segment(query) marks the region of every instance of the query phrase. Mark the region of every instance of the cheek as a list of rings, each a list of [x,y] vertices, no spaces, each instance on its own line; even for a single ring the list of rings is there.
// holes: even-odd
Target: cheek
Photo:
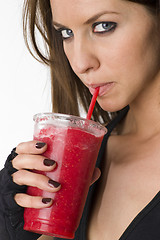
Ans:
[[[103,99],[99,99],[99,103],[104,110],[111,111],[116,111],[124,107],[129,104],[133,101],[142,93],[143,89],[148,87],[149,83],[153,84],[155,77],[160,73],[160,46],[159,41],[154,40],[149,38],[145,38],[141,39],[137,39],[134,43],[133,40],[128,41],[119,42],[119,46],[117,45],[114,49],[106,51],[105,55],[101,62],[103,62],[103,70],[109,78],[116,82],[116,87],[111,95]]]
[[[63,41],[63,46],[64,52],[67,58],[71,65],[72,61],[72,59],[74,54],[73,49],[73,47],[71,47],[71,44],[67,44],[64,42]]]
[[[152,32],[144,33],[135,38],[135,36],[130,34],[129,36],[122,39],[119,38],[118,41],[112,42],[112,47],[107,47],[107,52],[104,47],[101,51],[103,53],[103,57],[101,61],[103,64],[103,69],[110,73],[111,76],[121,79],[122,78],[131,78],[134,80],[138,78],[140,81],[146,74],[152,79],[152,74],[158,70],[160,65],[160,45],[158,40],[157,42],[157,37]]]

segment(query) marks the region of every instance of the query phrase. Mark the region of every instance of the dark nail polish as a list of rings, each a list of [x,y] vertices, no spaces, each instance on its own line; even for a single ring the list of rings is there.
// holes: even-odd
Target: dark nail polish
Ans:
[[[48,182],[48,184],[52,187],[58,188],[60,185],[61,184],[57,182],[50,179]]]
[[[51,202],[51,198],[43,198],[42,201],[45,205],[46,204],[50,202]]]
[[[44,161],[43,161],[45,166],[53,166],[55,163],[55,161],[50,159],[44,159]]]
[[[47,144],[42,142],[37,142],[35,146],[37,149],[40,149],[42,148]]]

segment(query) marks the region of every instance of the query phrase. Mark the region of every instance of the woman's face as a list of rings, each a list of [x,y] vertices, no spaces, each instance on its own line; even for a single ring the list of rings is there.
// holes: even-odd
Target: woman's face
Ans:
[[[89,89],[92,94],[95,88],[100,86],[100,90],[98,98],[98,102],[103,109],[109,111],[114,111],[118,110],[140,98],[147,89],[151,87],[156,80],[159,73],[160,61],[160,35],[156,28],[155,20],[146,9],[143,5],[137,4],[132,2],[120,0],[50,0],[52,9],[54,27],[62,34],[64,50],[67,57],[74,72]]]

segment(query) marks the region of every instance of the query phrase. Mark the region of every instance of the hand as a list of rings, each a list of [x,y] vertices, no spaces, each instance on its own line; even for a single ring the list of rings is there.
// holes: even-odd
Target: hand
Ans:
[[[56,166],[56,161],[48,159],[41,155],[47,150],[47,145],[33,140],[33,141],[21,143],[16,147],[16,152],[18,155],[13,159],[12,164],[14,168],[18,170],[17,172],[13,173],[12,177],[14,182],[19,185],[24,185],[36,187],[49,192],[56,192],[60,190],[61,186],[60,184],[51,180],[46,176],[29,171],[29,170],[52,171]],[[53,202],[52,199],[48,199],[38,196],[30,196],[24,193],[17,193],[14,198],[17,204],[23,207],[34,208],[43,208],[51,206]],[[99,168],[95,168],[91,182],[91,185],[100,178],[101,173]]]
[[[41,174],[37,174],[29,170],[51,171],[52,170],[56,167],[56,162],[53,160],[47,159],[43,156],[40,154],[42,154],[46,151],[47,147],[47,145],[43,143],[38,142],[34,140],[29,142],[21,143],[16,147],[16,152],[18,155],[13,159],[12,163],[14,168],[18,170],[17,172],[13,173],[12,178],[13,176],[13,182],[14,182],[19,185],[24,185],[36,187],[49,192],[56,192],[60,190],[61,186],[59,183],[55,182],[47,177]],[[23,207],[34,208],[43,208],[48,207],[52,205],[52,199],[48,199],[38,196],[30,196],[26,194],[22,193],[19,193],[15,195],[15,200],[17,204]]]

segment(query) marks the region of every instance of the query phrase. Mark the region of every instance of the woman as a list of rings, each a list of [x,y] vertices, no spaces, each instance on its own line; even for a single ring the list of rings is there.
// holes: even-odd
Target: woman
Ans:
[[[34,0],[27,0],[25,4],[24,24],[25,36],[28,36],[27,22],[29,25],[29,29],[34,49],[43,62],[50,66],[52,77],[53,111],[79,115],[79,102],[87,110],[91,97],[95,88],[101,86],[93,118],[104,123],[111,121],[107,126],[108,132],[104,139],[97,164],[101,171],[95,169],[93,181],[99,178],[98,182],[91,187],[80,225],[76,233],[75,239],[86,239],[95,240],[99,238],[113,240],[117,239],[138,240],[158,240],[160,236],[160,159],[160,150],[159,146],[160,132],[160,114],[159,110],[160,94],[160,35],[159,0],[135,0],[131,1],[117,0],[49,0],[38,1]],[[40,197],[32,197],[25,194],[26,185],[37,186],[48,191],[53,192],[60,190],[60,183],[52,182],[52,188],[48,183],[49,179],[41,175],[37,175],[24,169],[52,170],[57,164],[52,160],[45,160],[42,156],[47,147],[44,143],[39,143],[33,141],[19,144],[9,157],[1,174],[1,211],[2,233],[6,235],[6,239],[39,239],[47,240],[48,236],[41,236],[23,231],[22,211],[23,207],[43,208],[52,205],[52,199],[44,199]],[[48,52],[48,58],[38,49],[35,37],[35,24],[40,31],[46,43]]]

